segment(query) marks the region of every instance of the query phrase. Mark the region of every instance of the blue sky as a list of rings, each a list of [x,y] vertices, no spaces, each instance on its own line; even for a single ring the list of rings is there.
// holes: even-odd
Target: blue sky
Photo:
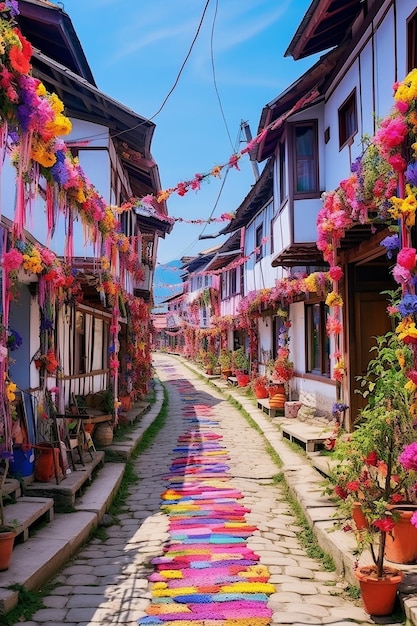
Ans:
[[[312,0],[217,0],[210,0],[200,33],[175,89],[161,111],[153,120],[156,126],[152,144],[152,153],[158,165],[163,189],[174,187],[181,181],[193,179],[196,173],[207,173],[217,164],[226,163],[235,151],[239,152],[244,146],[240,132],[241,121],[248,121],[252,135],[256,135],[262,109],[310,67],[316,59],[307,59],[295,62],[292,58],[284,58],[284,53]],[[151,118],[159,109],[174,84],[194,38],[207,0],[125,0],[117,4],[114,0],[64,0],[64,10],[70,16],[84,50],[99,89],[144,117]],[[232,169],[220,180],[209,177],[198,192],[190,191],[183,197],[173,194],[167,202],[170,216],[186,219],[205,219],[235,210],[247,194],[254,180],[251,164],[246,156],[239,160],[240,171]],[[192,255],[223,242],[222,238],[199,240],[199,234],[216,234],[225,224],[215,222],[207,226],[176,223],[171,234],[159,242],[158,263],[163,264],[186,255]]]

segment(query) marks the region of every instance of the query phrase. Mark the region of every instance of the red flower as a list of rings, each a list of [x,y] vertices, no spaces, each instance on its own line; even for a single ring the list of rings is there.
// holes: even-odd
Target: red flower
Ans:
[[[380,519],[373,522],[373,525],[383,532],[390,532],[394,529],[395,524],[394,520],[390,517],[385,517]]]
[[[348,494],[346,490],[342,487],[339,485],[337,485],[334,489],[335,494],[340,498],[343,500],[344,500],[347,498]]]
[[[349,481],[351,482],[347,483],[346,488],[347,490],[352,492],[356,492],[359,490],[359,486],[360,486],[359,480],[355,480],[357,481]]]
[[[397,493],[398,494],[393,494],[391,498],[392,502],[395,503],[402,502],[403,500],[403,496],[401,494]]]
[[[373,451],[369,453],[365,460],[366,464],[371,466],[376,467],[377,466],[378,458],[377,453],[374,451]]]

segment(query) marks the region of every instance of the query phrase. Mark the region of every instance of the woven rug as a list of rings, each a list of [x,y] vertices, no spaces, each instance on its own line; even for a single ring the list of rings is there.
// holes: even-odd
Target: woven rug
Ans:
[[[250,511],[240,501],[244,495],[230,485],[229,460],[228,452],[222,443],[222,436],[215,431],[219,424],[210,405],[201,403],[201,395],[185,380],[171,380],[181,394],[184,433],[178,437],[169,474],[163,478],[170,484],[162,495],[162,509],[169,517],[169,539],[163,555],[152,560],[155,570],[150,579],[152,586],[152,600],[147,610],[148,615],[137,622],[142,626],[159,625],[174,626],[269,626],[272,612],[267,606],[268,596],[276,591],[269,581],[269,570],[259,563],[259,558],[247,545],[247,540],[258,528],[247,523],[245,515]]]

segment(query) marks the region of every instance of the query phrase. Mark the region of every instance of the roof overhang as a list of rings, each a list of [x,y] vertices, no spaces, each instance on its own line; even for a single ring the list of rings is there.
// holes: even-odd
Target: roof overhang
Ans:
[[[362,0],[313,0],[286,51],[284,56],[292,56],[295,61],[339,46],[346,36],[350,36],[352,26],[357,19],[365,13],[367,3]]]
[[[264,129],[269,129],[259,144],[256,157],[259,163],[274,154],[279,139],[285,127],[284,123],[294,112],[299,112],[320,102],[324,99],[323,93],[325,84],[336,66],[344,51],[344,47],[339,47],[320,58],[314,65],[283,92],[263,108],[259,122],[257,134],[260,135]]]
[[[246,226],[262,208],[273,196],[273,158],[266,163],[260,176],[236,211],[235,216],[219,234],[226,234],[234,232],[239,229]]]
[[[95,81],[82,47],[68,14],[64,12],[63,7],[45,0],[19,0],[19,14],[16,19],[22,33],[31,43],[34,48],[43,51],[48,50],[48,55],[95,86]]]
[[[128,174],[134,197],[142,197],[149,194],[156,194],[161,188],[158,168],[151,155],[150,146],[155,127],[153,123],[106,95],[87,81],[58,63],[41,52],[35,52],[33,56],[33,74],[41,80],[49,90],[55,92],[64,103],[66,115],[73,118],[87,121],[104,126],[109,129],[110,135],[114,140],[119,157]],[[160,210],[166,213],[166,207],[165,203],[160,203]]]

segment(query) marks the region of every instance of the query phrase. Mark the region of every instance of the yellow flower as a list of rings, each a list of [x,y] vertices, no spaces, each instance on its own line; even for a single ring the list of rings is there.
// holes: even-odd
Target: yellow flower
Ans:
[[[101,259],[101,266],[102,270],[106,270],[109,269],[110,265],[110,262],[108,258],[104,256],[102,256]]]
[[[401,350],[397,350],[396,352],[396,356],[401,369],[403,369],[405,365],[405,359],[404,354]]]
[[[47,96],[47,92],[48,93],[45,86],[42,82],[40,82],[37,87],[36,91],[37,95],[43,97]]]
[[[413,69],[405,78],[400,84],[395,94],[395,99],[400,101],[411,102],[417,99],[417,69]]]
[[[416,390],[417,387],[415,383],[412,382],[414,381],[408,380],[404,387],[406,391],[408,391],[412,393]]]
[[[406,185],[406,190],[407,194],[404,199],[393,196],[389,199],[393,206],[389,211],[392,217],[396,219],[404,219],[406,225],[410,227],[415,225],[415,215],[417,204],[417,200],[414,193],[413,195],[410,185]]]
[[[304,279],[304,283],[306,288],[310,293],[318,291],[317,290],[316,277],[314,273],[309,275]]]
[[[325,304],[330,307],[339,307],[343,306],[343,300],[341,296],[337,292],[331,291],[333,292],[329,293],[326,299]]]
[[[14,401],[16,396],[15,393],[17,386],[15,383],[9,382],[10,383],[6,383],[6,395],[9,402],[13,402]]]

